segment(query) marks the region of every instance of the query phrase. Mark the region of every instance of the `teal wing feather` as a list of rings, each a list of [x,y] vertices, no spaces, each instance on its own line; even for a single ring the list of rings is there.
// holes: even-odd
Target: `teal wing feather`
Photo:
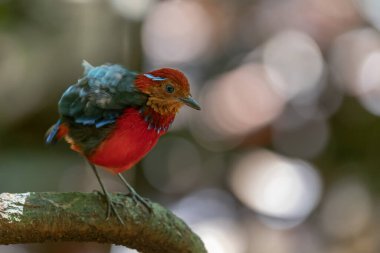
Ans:
[[[118,116],[120,116],[124,109],[130,107],[140,107],[146,103],[148,96],[138,91],[134,84],[137,74],[119,65],[112,64],[107,64],[95,67],[84,61],[83,65],[85,69],[83,76],[78,82],[72,85],[65,91],[60,100],[58,105],[60,114],[65,118],[68,118],[77,124],[96,126],[98,128],[114,123]]]

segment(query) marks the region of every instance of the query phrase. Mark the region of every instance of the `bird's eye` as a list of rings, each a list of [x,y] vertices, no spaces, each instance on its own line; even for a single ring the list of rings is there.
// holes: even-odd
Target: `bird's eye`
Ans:
[[[173,93],[175,89],[174,88],[172,85],[166,85],[165,89],[167,93]]]

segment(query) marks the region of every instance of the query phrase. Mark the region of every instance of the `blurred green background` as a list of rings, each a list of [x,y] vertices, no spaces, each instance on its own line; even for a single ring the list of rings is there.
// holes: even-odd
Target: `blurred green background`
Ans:
[[[91,191],[100,187],[81,156],[69,150],[65,142],[49,148],[43,144],[44,131],[57,120],[57,102],[64,90],[78,79],[82,73],[81,60],[85,59],[94,65],[110,62],[122,64],[131,69],[143,72],[162,67],[180,68],[189,77],[193,94],[202,104],[202,112],[183,108],[170,131],[138,167],[124,174],[141,194],[169,208],[186,221],[203,239],[210,253],[287,253],[304,252],[313,253],[380,252],[380,226],[378,212],[380,201],[380,2],[376,0],[217,0],[107,0],[33,0],[0,0],[0,192],[52,191]],[[51,243],[30,245],[0,246],[0,253],[71,252],[95,252],[130,253],[135,251],[121,247],[88,243]],[[106,172],[101,173],[110,191],[125,191],[118,179]]]

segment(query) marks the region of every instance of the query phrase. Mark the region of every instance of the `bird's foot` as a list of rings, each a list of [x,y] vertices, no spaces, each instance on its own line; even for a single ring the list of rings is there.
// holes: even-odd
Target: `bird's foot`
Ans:
[[[133,188],[129,188],[129,193],[126,195],[134,200],[133,201],[137,204],[141,204],[147,209],[149,213],[151,213],[153,209],[151,204],[149,200],[146,198],[141,197]]]
[[[95,192],[96,192],[104,197],[106,201],[107,205],[107,209],[106,216],[105,220],[109,220],[110,216],[111,216],[111,212],[113,212],[117,218],[119,222],[123,225],[124,225],[124,222],[118,212],[115,206],[115,204],[112,200],[111,197],[108,192],[104,193],[96,190]]]
[[[132,186],[130,186],[126,179],[123,177],[121,173],[118,173],[119,178],[120,178],[128,190],[128,192],[127,196],[131,197],[136,204],[141,204],[147,209],[149,213],[152,213],[153,208],[149,200],[142,197],[134,190]]]

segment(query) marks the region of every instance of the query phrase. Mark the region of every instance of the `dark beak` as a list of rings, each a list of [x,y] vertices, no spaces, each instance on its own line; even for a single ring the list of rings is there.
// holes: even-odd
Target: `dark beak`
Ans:
[[[190,96],[183,98],[179,98],[179,100],[188,106],[197,110],[201,110],[201,108],[198,102],[195,100]]]

